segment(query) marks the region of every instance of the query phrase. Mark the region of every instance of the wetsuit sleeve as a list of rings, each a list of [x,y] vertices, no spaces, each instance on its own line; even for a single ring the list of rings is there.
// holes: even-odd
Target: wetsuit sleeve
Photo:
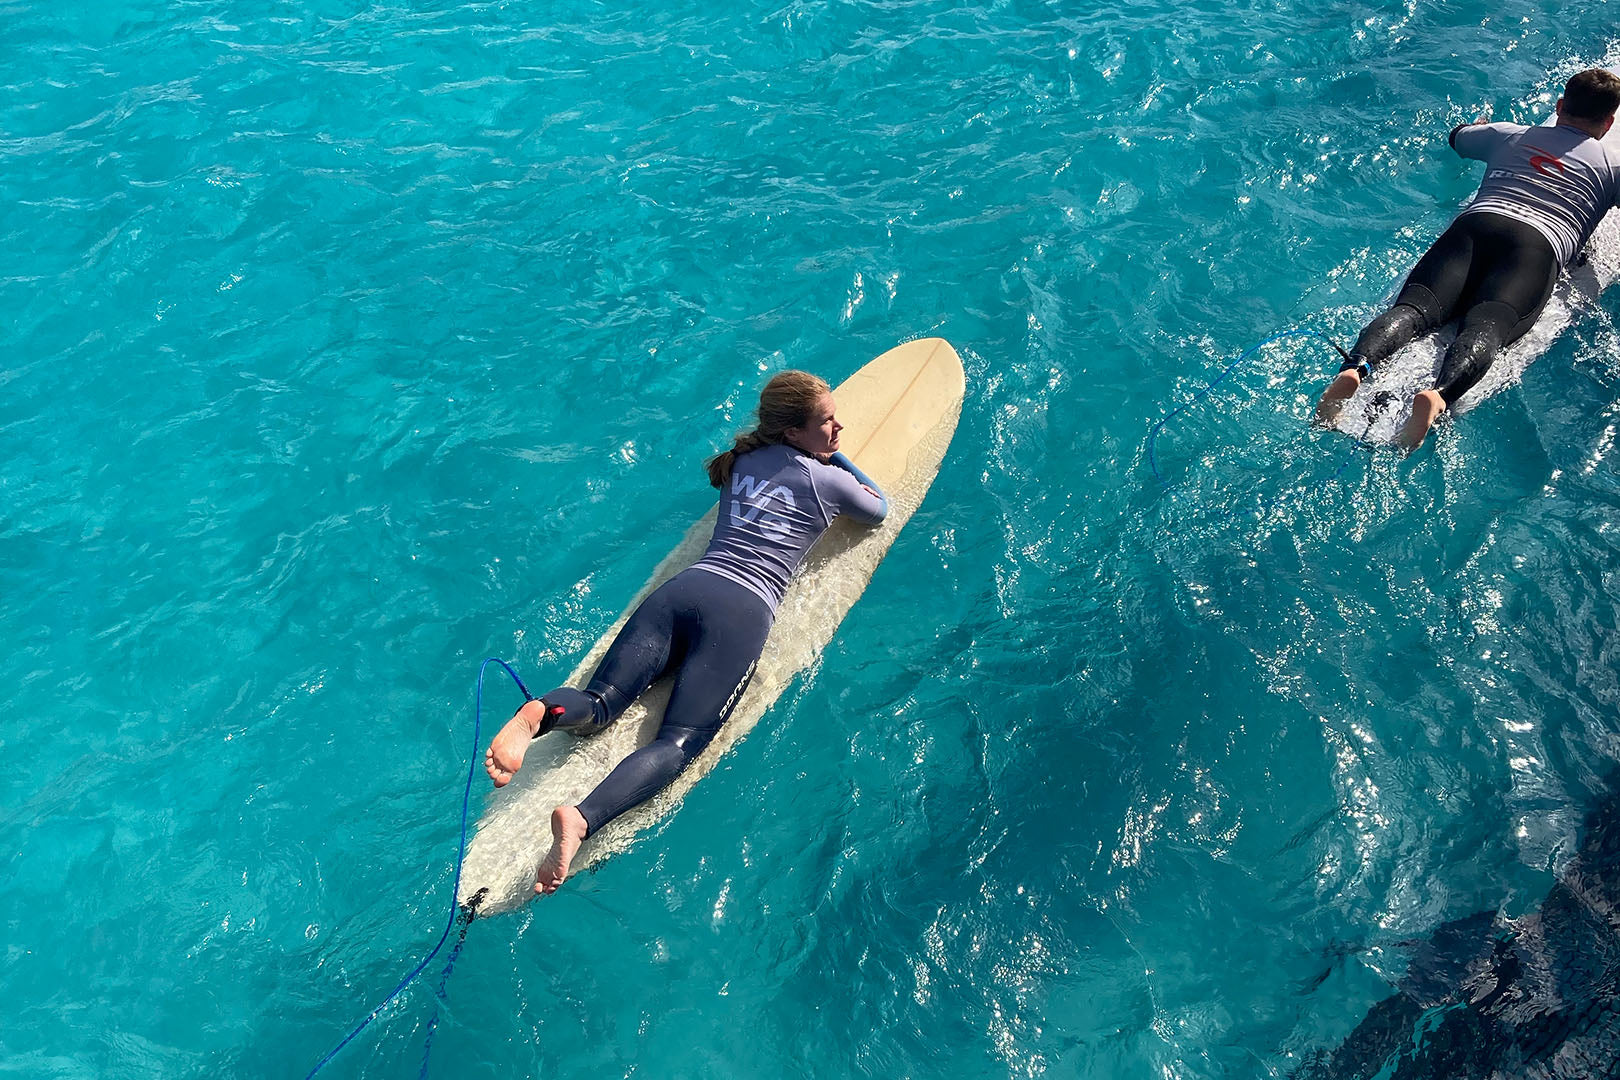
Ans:
[[[1465,158],[1485,161],[1510,137],[1528,130],[1520,125],[1499,122],[1485,124],[1463,124],[1453,129],[1449,138],[1450,145],[1456,153]]]
[[[865,524],[876,525],[885,518],[888,508],[887,501],[880,488],[845,455],[841,451],[831,456],[830,463],[834,468],[825,469],[821,477],[821,490],[827,502],[837,514],[846,514]],[[867,491],[868,486],[877,494]]]

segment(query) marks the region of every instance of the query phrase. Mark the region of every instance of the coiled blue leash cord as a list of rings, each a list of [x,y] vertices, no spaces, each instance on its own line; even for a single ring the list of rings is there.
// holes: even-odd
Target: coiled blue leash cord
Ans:
[[[453,966],[464,944],[466,933],[486,892],[481,890],[465,904],[456,903],[466,849],[471,788],[478,760],[477,752],[481,741],[482,692],[485,673],[490,663],[497,663],[504,669],[528,701],[536,700],[509,664],[500,658],[489,657],[480,665],[475,695],[475,720],[472,747],[461,809],[461,831],[449,919],[437,944],[351,1031],[306,1074],[306,1080],[314,1077],[417,978],[442,948],[459,920],[461,924],[459,936],[440,978],[436,991],[438,1001],[444,1000],[446,986]],[[437,1027],[438,1007],[436,1002],[425,1043],[420,1076],[426,1077],[433,1036]]]
[[[1274,335],[1246,349],[1222,369],[1220,373],[1186,403],[1170,411],[1154,425],[1149,435],[1147,449],[1150,468],[1156,480],[1162,485],[1168,484],[1157,465],[1155,449],[1156,441],[1163,428],[1174,418],[1209,396],[1211,392],[1248,358],[1268,346],[1282,340],[1305,337],[1320,340],[1335,350],[1346,361],[1350,360],[1349,354],[1333,340],[1320,332],[1308,329],[1290,329]],[[1339,472],[1334,474],[1334,479],[1342,472],[1345,466],[1341,466]]]

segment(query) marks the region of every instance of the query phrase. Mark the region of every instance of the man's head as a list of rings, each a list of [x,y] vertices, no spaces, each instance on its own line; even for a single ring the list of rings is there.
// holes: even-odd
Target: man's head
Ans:
[[[1600,137],[1608,130],[1620,105],[1620,77],[1605,69],[1595,68],[1579,72],[1569,79],[1557,104],[1560,119],[1573,122],[1596,133]]]

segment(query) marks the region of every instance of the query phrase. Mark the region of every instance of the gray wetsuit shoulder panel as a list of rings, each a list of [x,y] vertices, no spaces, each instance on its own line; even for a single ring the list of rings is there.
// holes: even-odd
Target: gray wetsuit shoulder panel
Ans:
[[[868,524],[881,520],[881,500],[867,492],[850,473],[783,444],[772,444],[737,457],[729,485],[721,492],[715,531],[706,552],[693,566],[740,584],[765,600],[775,611],[793,574],[813,544],[837,516],[844,513]]]
[[[1488,167],[1477,194],[1463,213],[1491,212],[1526,222],[1547,237],[1562,264],[1572,263],[1606,212],[1620,202],[1620,155],[1602,141],[1568,125],[1524,126],[1506,123],[1464,125],[1452,133],[1451,144],[1460,156],[1484,161]]]

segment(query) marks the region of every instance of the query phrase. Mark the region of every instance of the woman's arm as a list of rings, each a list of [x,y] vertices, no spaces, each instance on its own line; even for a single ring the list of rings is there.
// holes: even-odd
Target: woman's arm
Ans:
[[[868,476],[843,452],[839,451],[832,454],[828,460],[830,464],[840,467],[852,475],[871,495],[875,496],[878,502],[874,518],[868,523],[875,524],[882,521],[888,510],[887,498],[879,486]]]

